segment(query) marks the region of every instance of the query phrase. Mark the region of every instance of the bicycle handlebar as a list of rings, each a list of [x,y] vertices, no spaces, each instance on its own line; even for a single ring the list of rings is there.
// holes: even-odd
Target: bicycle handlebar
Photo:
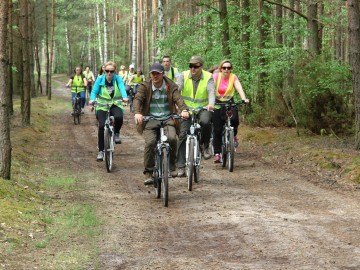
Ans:
[[[146,122],[152,119],[157,120],[161,122],[168,121],[166,120],[173,119],[179,119],[182,117],[177,114],[170,114],[170,115],[163,117],[159,118],[154,116],[143,116],[143,121]]]
[[[238,105],[245,105],[248,104],[244,101],[246,100],[242,100],[239,102],[234,102],[231,100],[223,102],[215,102],[215,105],[225,106],[236,107]]]

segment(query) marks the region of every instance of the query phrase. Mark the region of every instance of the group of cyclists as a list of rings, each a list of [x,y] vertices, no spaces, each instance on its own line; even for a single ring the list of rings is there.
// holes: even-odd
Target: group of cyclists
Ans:
[[[245,103],[249,102],[237,76],[232,73],[233,66],[230,60],[224,60],[210,72],[203,69],[204,61],[201,56],[192,56],[189,61],[189,69],[180,73],[172,64],[170,56],[164,56],[161,63],[154,63],[150,68],[148,81],[139,67],[136,71],[133,64],[129,65],[129,71],[122,65],[119,72],[116,71],[117,67],[115,63],[110,61],[103,65],[96,80],[88,67],[81,75],[81,68],[75,68],[75,75],[71,77],[67,85],[73,87],[80,85],[86,86],[95,81],[91,91],[89,105],[96,103],[96,116],[99,123],[98,128],[98,150],[97,161],[102,161],[104,157],[104,129],[107,105],[111,105],[111,112],[115,120],[115,143],[121,143],[120,132],[123,122],[124,103],[128,102],[129,92],[136,84],[137,88],[133,103],[134,116],[138,132],[143,135],[145,141],[144,158],[144,165],[145,185],[153,184],[154,152],[160,123],[156,118],[162,118],[174,113],[181,115],[182,119],[178,122],[172,119],[166,121],[165,130],[171,148],[170,157],[170,169],[172,177],[185,177],[186,147],[185,142],[190,126],[190,121],[186,121],[189,116],[189,109],[205,108],[198,115],[201,131],[201,142],[204,159],[210,159],[213,153],[214,163],[219,163],[221,159],[221,136],[222,128],[225,122],[224,112],[214,103],[233,100],[237,94]],[[235,106],[231,123],[234,128],[234,139],[237,144],[237,128],[239,124],[238,110]],[[142,121],[144,116],[153,116],[155,119],[146,122]],[[210,151],[210,144],[211,134],[213,134],[213,148],[214,152]]]

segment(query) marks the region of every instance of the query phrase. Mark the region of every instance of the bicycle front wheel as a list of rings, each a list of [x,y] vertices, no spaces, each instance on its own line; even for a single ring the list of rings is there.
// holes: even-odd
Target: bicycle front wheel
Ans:
[[[81,120],[81,107],[79,102],[77,101],[75,101],[74,108],[73,112],[74,122],[75,125],[80,124]]]
[[[105,157],[105,161],[107,172],[111,172],[112,168],[113,154],[113,152],[111,148],[111,141],[113,138],[113,137],[108,129],[105,129],[104,138],[104,145]]]
[[[224,167],[226,166],[227,158],[227,132],[224,132],[224,133],[222,137],[221,155],[221,166]]]
[[[228,143],[227,156],[228,168],[229,172],[233,172],[234,162],[234,155],[235,151],[234,142],[234,134],[233,130],[229,130],[231,131],[228,134]]]
[[[163,191],[163,203],[166,208],[168,205],[169,190],[168,189],[168,182],[169,170],[168,163],[169,165],[168,158],[168,153],[166,148],[163,148],[162,151],[162,181],[161,183]]]
[[[199,182],[200,174],[201,158],[201,150],[198,142],[197,145],[196,150],[197,148],[196,155],[196,160],[194,170],[194,182],[197,183]]]
[[[189,140],[189,145],[187,161],[186,166],[187,164],[186,170],[187,168],[188,187],[189,192],[190,191],[192,190],[192,186],[194,171],[195,162],[194,161],[194,140],[195,139],[191,138]]]

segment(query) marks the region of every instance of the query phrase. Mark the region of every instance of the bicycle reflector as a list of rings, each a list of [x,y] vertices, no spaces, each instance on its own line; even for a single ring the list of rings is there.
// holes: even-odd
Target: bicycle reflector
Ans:
[[[193,126],[190,126],[190,134],[193,135],[195,131],[195,126],[191,125]]]

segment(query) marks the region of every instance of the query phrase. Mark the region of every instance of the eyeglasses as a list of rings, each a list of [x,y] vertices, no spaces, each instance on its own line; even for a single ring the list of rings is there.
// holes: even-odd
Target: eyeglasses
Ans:
[[[189,68],[192,69],[192,68],[197,69],[201,67],[201,65],[197,65],[189,64]]]
[[[111,73],[111,74],[115,72],[115,70],[105,70],[106,73]]]
[[[232,69],[231,65],[230,67],[228,66],[222,66],[222,70],[231,70]]]

